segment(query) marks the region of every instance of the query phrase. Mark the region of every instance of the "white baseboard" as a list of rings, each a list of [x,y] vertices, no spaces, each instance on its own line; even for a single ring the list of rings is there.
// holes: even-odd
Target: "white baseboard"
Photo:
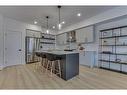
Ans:
[[[0,66],[0,71],[4,69],[6,67],[18,65],[26,65],[26,63],[20,63],[20,64],[8,65]]]
[[[0,71],[3,70],[3,67],[0,67]]]

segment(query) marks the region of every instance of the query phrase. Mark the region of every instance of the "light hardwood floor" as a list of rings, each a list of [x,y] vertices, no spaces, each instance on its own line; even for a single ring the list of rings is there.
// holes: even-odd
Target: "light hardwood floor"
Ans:
[[[0,72],[0,89],[126,89],[127,87],[127,75],[114,72],[101,69],[95,68],[91,69],[87,67],[83,66],[80,66],[80,72],[79,76],[67,81],[65,81],[60,78],[56,76],[51,77],[48,75],[44,73],[39,69],[34,69],[35,63],[33,64],[21,65],[9,67],[6,68],[1,71]]]

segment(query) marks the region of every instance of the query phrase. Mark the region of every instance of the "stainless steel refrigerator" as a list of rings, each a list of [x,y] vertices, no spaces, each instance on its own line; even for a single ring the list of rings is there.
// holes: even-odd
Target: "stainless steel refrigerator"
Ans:
[[[30,63],[39,61],[39,58],[37,57],[35,52],[38,50],[39,50],[40,45],[39,47],[40,39],[39,38],[31,37],[26,37],[26,42],[25,40],[26,44],[26,63]]]

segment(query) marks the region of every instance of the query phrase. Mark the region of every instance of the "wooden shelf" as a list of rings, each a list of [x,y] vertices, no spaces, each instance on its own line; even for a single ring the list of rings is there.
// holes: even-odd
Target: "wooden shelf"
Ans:
[[[42,36],[42,39],[54,40],[56,39],[54,38],[48,38],[44,37],[44,39]]]
[[[53,34],[41,33],[41,35],[47,35],[56,36]]]
[[[43,44],[55,44],[55,38],[54,37],[56,36],[52,35],[52,36],[49,34],[44,34],[43,32],[41,38],[40,43]],[[46,41],[41,41],[45,39],[46,39],[48,40]],[[50,40],[53,40],[53,42],[50,42]],[[46,35],[47,35],[47,36],[46,37]],[[49,37],[49,35],[50,35],[50,36]]]
[[[46,44],[54,44],[56,43],[48,42],[41,42],[39,43]]]

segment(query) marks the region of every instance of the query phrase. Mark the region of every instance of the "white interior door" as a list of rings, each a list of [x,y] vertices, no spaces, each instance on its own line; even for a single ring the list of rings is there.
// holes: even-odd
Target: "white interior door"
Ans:
[[[21,42],[21,32],[17,31],[7,31],[5,35],[5,64],[6,66],[10,66],[14,65],[21,64],[21,54],[22,56],[21,44],[22,40]]]

